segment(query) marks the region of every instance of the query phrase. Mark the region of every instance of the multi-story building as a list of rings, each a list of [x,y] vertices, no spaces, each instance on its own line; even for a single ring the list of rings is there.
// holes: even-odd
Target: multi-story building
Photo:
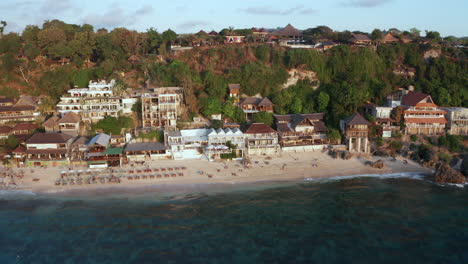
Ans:
[[[37,98],[32,96],[21,96],[19,100],[15,102],[11,99],[7,98],[1,98],[0,103],[0,124],[5,124],[11,122],[28,122],[35,121],[40,115],[38,109]]]
[[[441,108],[447,112],[446,117],[446,118],[448,122],[447,131],[449,134],[456,135],[468,135],[468,108],[460,107],[449,107],[445,108]]]
[[[113,89],[116,80],[111,80],[108,84],[106,81],[94,82],[90,82],[87,88],[77,88],[68,90],[68,94],[61,97],[61,100],[57,106],[58,111],[63,115],[69,112],[80,113],[83,121],[92,122],[96,122],[108,116],[112,116],[117,117],[119,113],[131,113],[131,109],[133,105],[137,100],[136,98],[115,95]]]
[[[303,151],[323,148],[324,144],[328,144],[327,129],[323,121],[324,113],[316,113],[312,114],[303,114],[281,115],[274,115],[279,136],[279,141],[283,151],[294,151],[301,150]]]
[[[405,134],[420,134],[435,135],[444,133],[447,122],[445,115],[447,112],[441,109],[435,104],[430,95],[418,92],[409,91],[402,99],[402,106],[405,107],[404,115],[404,119],[406,127]]]
[[[90,140],[88,144],[87,157],[87,162],[90,168],[100,168],[105,167],[120,166],[122,163],[122,157],[123,147],[114,147],[110,146],[111,136],[103,133],[99,133]]]
[[[158,128],[164,128],[167,130],[175,130],[177,125],[177,120],[182,111],[183,89],[179,87],[163,87],[161,88],[154,88],[152,93],[145,93],[141,95],[142,111],[142,126],[145,128],[149,128],[153,127]]]
[[[29,166],[63,166],[69,164],[70,160],[69,155],[70,146],[73,140],[73,137],[62,133],[37,133],[32,136],[26,142],[26,165]]]
[[[204,153],[205,149],[208,145],[208,135],[211,129],[185,129],[187,130],[173,131],[168,132],[167,137],[167,143],[170,148],[172,154],[172,158],[176,160],[187,159],[201,159],[205,157]]]
[[[369,142],[368,138],[369,130],[370,123],[363,117],[358,113],[356,113],[346,119],[340,121],[340,128],[345,137],[346,143],[348,147],[348,151],[353,152],[360,152],[369,153]]]
[[[276,154],[280,152],[280,146],[277,131],[266,125],[262,123],[252,123],[249,127],[245,132],[246,137],[246,141],[247,153],[250,155],[267,155]]]
[[[210,160],[220,158],[220,155],[235,152],[236,156],[241,157],[244,155],[246,137],[239,128],[226,128],[222,129],[220,128],[218,129],[211,129],[208,134],[208,145],[205,150],[206,154]]]

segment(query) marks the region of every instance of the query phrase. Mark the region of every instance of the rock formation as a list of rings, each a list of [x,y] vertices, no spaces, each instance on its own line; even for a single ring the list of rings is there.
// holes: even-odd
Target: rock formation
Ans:
[[[440,183],[452,183],[461,184],[465,183],[466,179],[461,173],[450,167],[450,165],[443,162],[439,162],[436,164],[436,168],[434,176],[434,181]]]

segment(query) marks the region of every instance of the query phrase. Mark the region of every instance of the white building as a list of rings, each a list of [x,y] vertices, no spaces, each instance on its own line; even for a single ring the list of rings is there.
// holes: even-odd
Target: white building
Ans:
[[[228,154],[234,151],[238,157],[243,157],[245,148],[246,137],[239,128],[226,128],[222,129],[220,128],[216,130],[212,128],[208,135],[208,145],[205,150],[207,155],[210,160],[214,159],[219,158],[221,154]]]
[[[173,159],[177,160],[188,159],[202,159],[207,157],[204,154],[204,150],[208,144],[208,135],[211,131],[211,129],[188,129],[186,130],[176,131],[172,131],[167,134],[167,143],[171,151]]]
[[[134,103],[136,103],[137,99],[128,97],[118,96],[114,94],[113,89],[116,80],[111,80],[108,84],[106,81],[94,82],[90,81],[88,88],[77,88],[68,90],[68,94],[62,96],[60,101],[57,106],[58,111],[63,115],[69,112],[79,113],[84,121],[95,122],[107,116],[112,116],[117,117],[119,113],[132,113],[131,109]]]
[[[460,107],[444,107],[440,109],[442,109],[446,111],[447,112],[446,116],[448,123],[448,127],[447,131],[449,134],[456,135],[468,135],[468,108]]]

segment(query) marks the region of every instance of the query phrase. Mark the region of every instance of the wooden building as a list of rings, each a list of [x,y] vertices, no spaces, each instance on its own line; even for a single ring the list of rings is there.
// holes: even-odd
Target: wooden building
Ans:
[[[304,151],[324,148],[323,145],[328,144],[327,129],[323,121],[324,113],[315,113],[313,114],[303,114],[281,115],[275,115],[276,125],[278,131],[279,141],[283,151],[295,151],[299,150]]]
[[[372,41],[367,35],[361,34],[356,34],[352,33],[352,37],[348,40],[349,42],[355,45],[370,45]]]
[[[342,132],[345,137],[346,143],[348,147],[348,151],[353,152],[357,152],[368,153],[370,149],[369,146],[368,133],[369,135],[369,126],[371,125],[363,116],[358,113],[356,113],[344,120],[340,120],[340,127]]]

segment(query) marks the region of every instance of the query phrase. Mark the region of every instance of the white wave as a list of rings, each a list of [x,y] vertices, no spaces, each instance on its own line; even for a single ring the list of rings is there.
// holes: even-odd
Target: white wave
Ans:
[[[426,174],[417,172],[418,173],[412,172],[402,172],[402,173],[380,174],[361,174],[342,176],[338,176],[327,178],[307,178],[304,180],[309,181],[317,181],[324,182],[333,181],[337,181],[356,178],[363,178],[368,177],[384,179],[397,178],[406,178],[420,180],[424,180]]]
[[[0,190],[0,197],[7,196],[35,196],[38,195],[34,192],[30,190],[21,190],[9,189],[7,190]]]

